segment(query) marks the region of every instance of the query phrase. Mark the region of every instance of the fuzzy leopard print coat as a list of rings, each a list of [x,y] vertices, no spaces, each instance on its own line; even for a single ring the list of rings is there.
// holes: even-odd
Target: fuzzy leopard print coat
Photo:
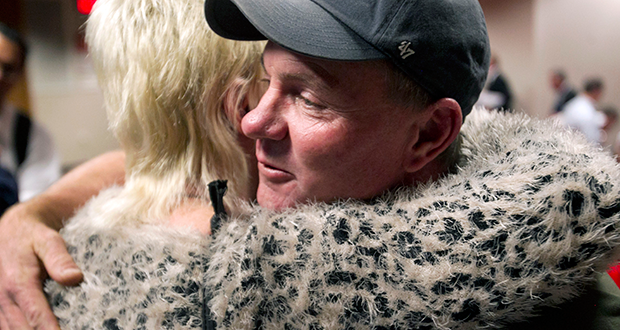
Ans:
[[[617,258],[620,244],[620,171],[610,156],[587,143],[583,137],[558,127],[549,121],[537,121],[522,115],[473,111],[463,128],[462,156],[457,173],[414,189],[406,189],[368,203],[352,201],[305,206],[280,214],[256,208],[250,211],[249,219],[233,219],[224,224],[217,235],[208,237],[155,225],[112,228],[92,225],[94,219],[104,220],[120,188],[108,190],[90,202],[62,231],[71,253],[86,275],[82,285],[70,289],[48,281],[46,292],[63,329],[453,329],[495,328],[531,317],[539,307],[556,305],[580,294],[582,288],[593,281],[596,271],[602,271]]]

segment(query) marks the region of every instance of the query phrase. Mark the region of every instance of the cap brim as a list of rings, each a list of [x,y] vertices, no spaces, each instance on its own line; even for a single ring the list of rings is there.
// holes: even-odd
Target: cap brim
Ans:
[[[386,58],[383,53],[365,41],[317,4],[307,0],[205,0],[205,15],[208,23],[213,31],[223,37],[236,40],[261,40],[268,39],[284,47],[299,53],[310,56],[335,60],[348,60],[353,61]]]

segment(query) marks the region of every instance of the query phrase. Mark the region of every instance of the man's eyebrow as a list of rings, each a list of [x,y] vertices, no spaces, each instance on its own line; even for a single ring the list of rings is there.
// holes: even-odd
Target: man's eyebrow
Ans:
[[[306,65],[318,76],[323,79],[320,80],[326,82],[328,86],[332,88],[337,86],[340,84],[340,80],[338,79],[326,69],[324,67],[317,63],[309,61],[306,61]]]
[[[326,69],[315,63],[306,61],[305,64],[310,70],[310,72],[304,72],[286,73],[282,74],[281,78],[282,80],[297,81],[302,82],[307,85],[313,89],[318,90],[330,90],[335,88],[340,84],[340,80],[333,75],[329,73]]]
[[[310,61],[305,61],[305,64],[314,72],[316,76],[311,75],[303,73],[290,73],[284,74],[282,78],[295,81],[302,81],[310,84],[312,88],[328,89],[336,87],[340,84],[340,80],[330,73],[324,68],[318,64]],[[264,51],[260,57],[260,62],[262,67],[265,74],[268,74],[264,62]],[[316,78],[317,76],[323,79],[311,79]]]

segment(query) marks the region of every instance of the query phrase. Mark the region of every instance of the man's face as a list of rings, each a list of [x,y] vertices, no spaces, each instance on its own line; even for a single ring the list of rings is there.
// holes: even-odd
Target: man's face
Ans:
[[[17,81],[22,71],[23,64],[22,61],[22,54],[19,46],[0,33],[0,100],[3,100],[6,95]]]
[[[249,138],[241,132],[237,133],[238,142],[242,148],[246,156],[246,159],[250,173],[249,192],[251,194],[246,197],[252,200],[256,198],[255,193],[258,186],[258,174],[257,163],[255,153],[255,141]],[[266,89],[266,85],[264,81],[261,81],[255,85],[252,85],[246,96],[247,105],[245,109],[236,109],[241,113],[229,116],[229,120],[234,123],[235,127],[239,127],[241,119],[245,115],[247,111],[254,109],[258,104]]]
[[[561,87],[563,82],[563,78],[560,76],[556,74],[552,74],[551,77],[551,84],[553,89],[556,90],[560,90]]]
[[[242,120],[243,133],[256,140],[256,155],[258,159],[259,177],[257,200],[261,206],[276,209],[289,207],[312,200],[321,201],[331,201],[337,198],[368,199],[404,182],[407,173],[404,169],[404,156],[412,145],[412,134],[417,140],[416,112],[387,100],[385,79],[387,66],[382,62],[347,62],[316,59],[294,53],[270,42],[265,48],[263,60],[269,87],[256,108],[248,113]]]
[[[599,102],[602,98],[603,93],[603,89],[601,87],[600,89],[596,89],[588,93],[588,94],[595,102]]]

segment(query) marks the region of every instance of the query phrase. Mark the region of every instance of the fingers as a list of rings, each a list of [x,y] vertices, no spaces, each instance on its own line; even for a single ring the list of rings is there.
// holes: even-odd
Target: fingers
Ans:
[[[32,283],[30,285],[22,290],[17,291],[13,299],[19,307],[29,325],[36,330],[60,330],[58,323],[55,316],[52,312],[47,300],[43,292],[40,284]],[[23,328],[27,330],[31,328]]]
[[[48,275],[54,280],[62,285],[71,286],[75,285],[81,282],[83,277],[82,273],[69,254],[64,241],[60,235],[56,231],[52,231],[45,234],[46,239],[42,240],[36,240],[34,243],[34,251],[38,256],[42,262]]]
[[[6,295],[2,295],[0,298],[0,330],[10,330],[33,329],[29,326],[25,317],[22,312],[12,300]]]
[[[27,329],[48,330],[60,330],[58,324],[48,304],[47,300],[42,291],[40,282],[36,281],[31,282],[7,281],[3,279],[2,284],[8,290],[0,295],[0,329],[15,330]]]
[[[3,314],[2,310],[0,308],[0,330],[4,329],[8,330],[9,328],[7,321]]]
[[[59,326],[43,292],[41,282],[45,275],[42,263],[60,280],[70,284],[77,282],[81,279],[81,272],[74,270],[77,268],[67,253],[64,243],[58,233],[28,214],[20,213],[18,208],[9,214],[5,213],[0,223],[0,329],[12,330],[17,329],[58,330]],[[64,271],[68,266],[70,271]]]
[[[1,308],[0,311],[0,330],[5,329],[9,329],[8,326],[7,320],[6,319],[3,315]]]

